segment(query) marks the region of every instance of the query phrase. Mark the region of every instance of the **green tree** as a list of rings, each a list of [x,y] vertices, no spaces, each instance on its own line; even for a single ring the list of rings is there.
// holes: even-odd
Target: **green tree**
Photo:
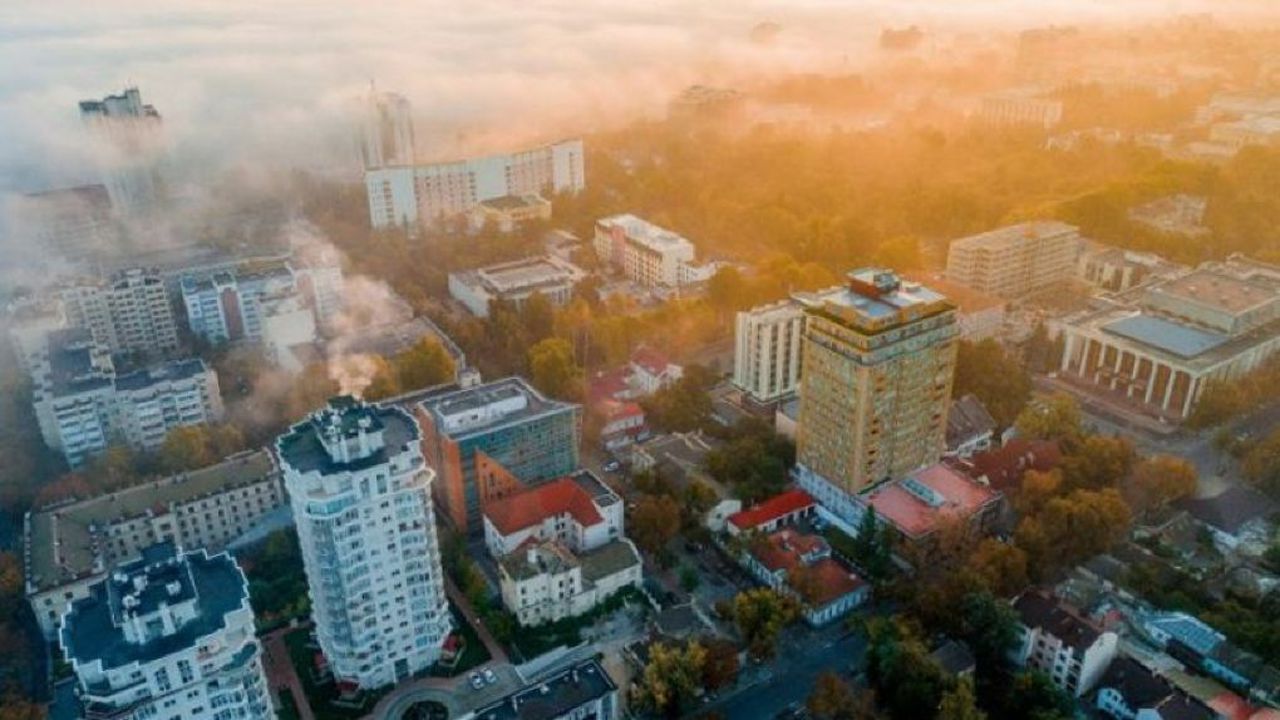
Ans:
[[[1014,676],[1012,680],[1003,687],[998,707],[993,708],[996,717],[1012,720],[1069,720],[1074,717],[1074,703],[1068,695],[1053,684],[1049,678],[1041,673],[1033,671],[1023,671]]]
[[[991,538],[987,538],[980,541],[966,561],[968,569],[980,578],[993,593],[1003,597],[1008,597],[1024,589],[1029,582],[1026,553],[1017,546]]]
[[[741,592],[734,598],[733,609],[734,621],[748,648],[748,652],[756,659],[767,659],[774,656],[778,637],[782,630],[798,617],[798,609],[794,600],[769,588],[756,588]]]
[[[931,657],[916,631],[899,620],[875,619],[869,625],[869,643],[867,653],[867,677],[877,696],[896,720],[933,717],[949,684],[943,670]]]
[[[681,526],[681,509],[679,503],[669,495],[643,495],[636,500],[628,522],[628,533],[641,549],[653,555],[660,557],[669,543],[679,533]]]
[[[572,347],[568,341],[558,338],[548,338],[539,342],[529,349],[528,357],[532,383],[547,396],[564,399],[572,399],[580,394],[579,389],[580,371],[574,362]]]
[[[1136,456],[1134,446],[1127,438],[1090,435],[1071,445],[1061,464],[1063,478],[1068,488],[1097,489],[1118,487],[1131,473]]]
[[[413,347],[395,357],[394,364],[401,388],[408,389],[422,388],[452,382],[455,372],[455,362],[438,340],[433,337],[428,337],[421,340]]]
[[[972,682],[966,678],[961,678],[952,689],[943,695],[937,714],[937,720],[986,720],[987,714],[978,708]]]
[[[1083,434],[1082,417],[1079,408],[1074,399],[1064,393],[1058,393],[1044,400],[1032,402],[1020,413],[1015,421],[1015,426],[1020,436],[1037,439],[1075,440]]]
[[[1032,385],[1030,377],[1020,361],[1005,352],[1002,346],[993,339],[988,338],[977,342],[961,341],[958,347],[953,386],[953,397],[959,398],[971,393],[986,407],[999,427],[1007,427],[1013,424],[1031,396]]]
[[[958,609],[959,622],[953,630],[956,635],[967,644],[973,652],[976,665],[987,673],[1006,665],[1008,651],[1016,645],[1020,635],[1018,618],[1009,604],[996,598],[988,591],[965,594]]]
[[[707,652],[697,641],[682,647],[660,643],[651,646],[649,660],[635,691],[638,704],[659,716],[672,718],[680,716],[683,709],[691,703],[701,685]]]

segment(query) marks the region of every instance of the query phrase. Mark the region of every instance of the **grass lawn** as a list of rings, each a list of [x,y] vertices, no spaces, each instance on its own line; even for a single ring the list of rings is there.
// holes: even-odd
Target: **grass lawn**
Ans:
[[[377,691],[363,693],[361,707],[352,708],[335,705],[334,701],[338,699],[336,685],[332,682],[316,685],[312,679],[311,674],[315,649],[308,646],[310,628],[299,628],[285,635],[285,640],[291,661],[302,685],[304,692],[314,715],[319,720],[355,720],[363,717],[390,688],[384,688]]]

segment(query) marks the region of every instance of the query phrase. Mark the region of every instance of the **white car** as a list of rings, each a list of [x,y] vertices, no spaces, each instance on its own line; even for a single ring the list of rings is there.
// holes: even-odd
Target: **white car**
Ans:
[[[478,672],[472,672],[469,677],[469,681],[473,689],[477,690],[482,689],[486,685],[485,681]]]
[[[497,678],[496,674],[493,670],[489,668],[485,668],[482,672],[483,672],[483,677],[486,684],[493,684],[497,682]]]

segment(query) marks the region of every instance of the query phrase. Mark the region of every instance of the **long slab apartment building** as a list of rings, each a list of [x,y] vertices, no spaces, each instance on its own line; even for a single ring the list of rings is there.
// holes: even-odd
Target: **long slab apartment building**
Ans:
[[[1051,323],[1051,330],[1066,339],[1058,376],[1085,391],[1122,403],[1142,413],[1176,421],[1189,415],[1209,379],[1233,379],[1255,368],[1280,349],[1280,268],[1235,255],[1222,262],[1208,262],[1191,271],[1097,300],[1094,307]]]
[[[111,567],[138,559],[145,548],[157,543],[172,542],[188,550],[205,549],[217,553],[230,542],[260,525],[269,514],[285,505],[283,485],[271,455],[265,451],[252,451],[233,456],[218,464],[104,495],[30,512],[24,520],[24,547],[27,599],[46,638],[54,639],[59,621],[70,601],[87,597],[91,586],[103,580]]]
[[[946,279],[986,294],[1008,299],[1015,299],[1072,278],[1083,241],[1076,226],[1054,221],[1036,221],[1009,226],[952,241],[948,251]]]

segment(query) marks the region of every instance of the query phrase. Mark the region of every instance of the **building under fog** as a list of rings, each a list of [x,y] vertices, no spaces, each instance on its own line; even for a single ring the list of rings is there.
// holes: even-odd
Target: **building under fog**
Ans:
[[[126,214],[152,207],[161,198],[161,180],[159,174],[159,163],[163,151],[162,118],[153,105],[143,103],[138,87],[128,87],[120,94],[107,96],[100,100],[84,100],[79,103],[80,116],[95,139],[94,154],[114,211]]]

